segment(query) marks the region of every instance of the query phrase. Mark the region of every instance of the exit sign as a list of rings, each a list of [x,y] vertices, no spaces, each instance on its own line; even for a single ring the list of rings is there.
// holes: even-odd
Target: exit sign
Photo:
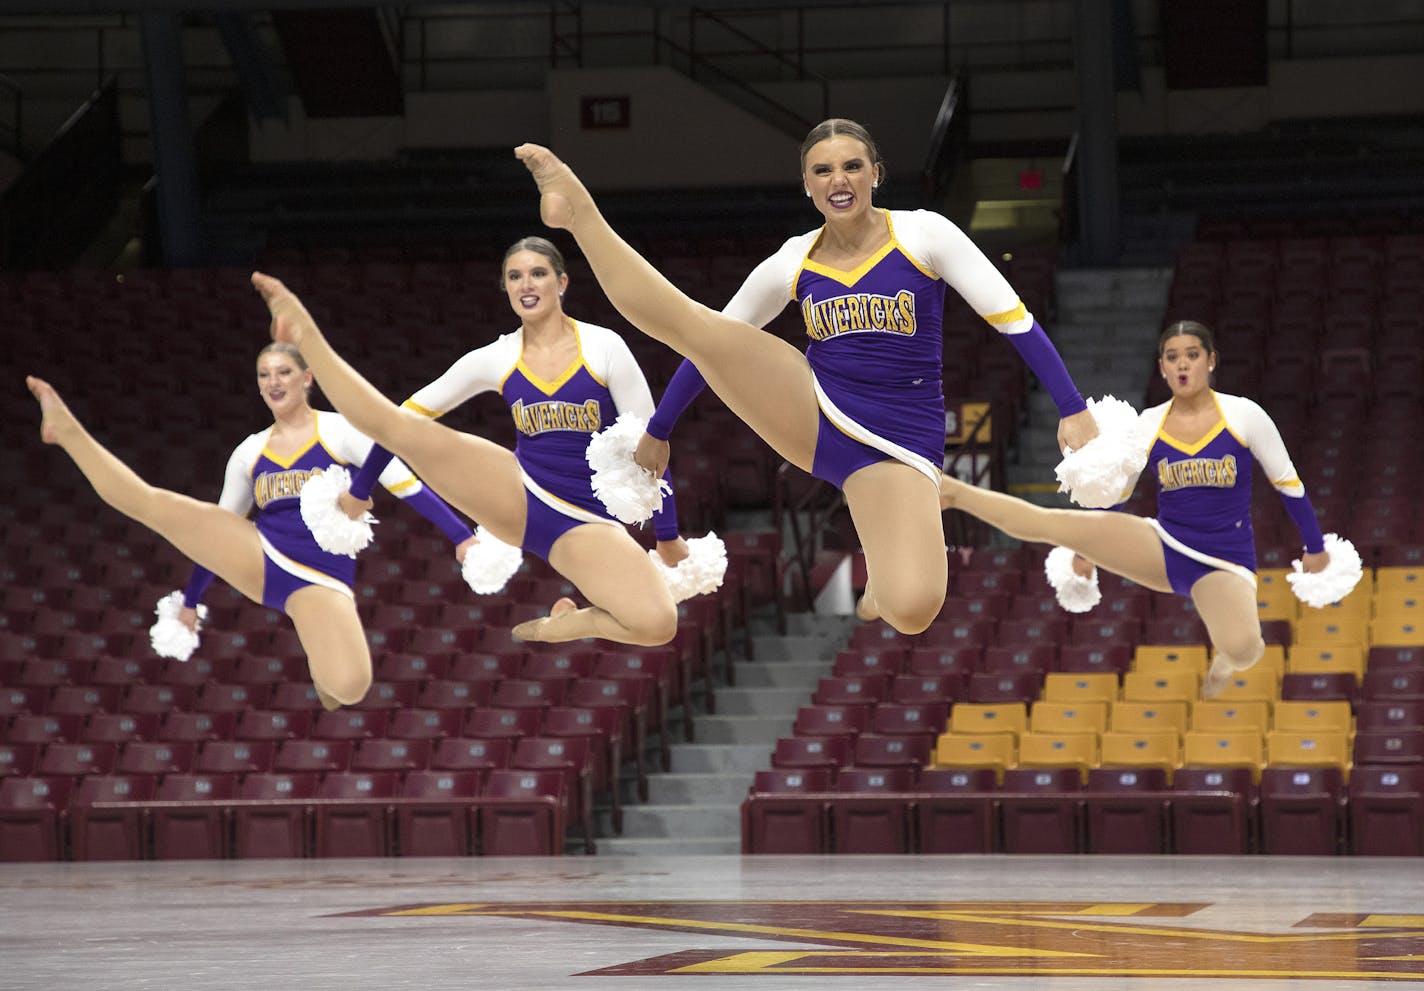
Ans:
[[[584,96],[581,101],[581,125],[583,129],[621,129],[630,127],[630,96]]]

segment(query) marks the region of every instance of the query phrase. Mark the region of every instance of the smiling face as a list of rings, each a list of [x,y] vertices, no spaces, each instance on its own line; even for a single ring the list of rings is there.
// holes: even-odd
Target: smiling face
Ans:
[[[533,250],[523,249],[511,253],[504,261],[503,285],[512,308],[526,324],[561,312],[560,295],[569,282],[567,274],[558,272],[549,256]]]
[[[1166,338],[1162,343],[1159,358],[1159,367],[1175,398],[1184,398],[1194,396],[1209,388],[1210,376],[1216,365],[1216,354],[1202,338],[1192,333],[1181,333]]]
[[[285,349],[265,349],[259,356],[256,364],[258,389],[275,418],[307,405],[307,392],[313,381],[312,373],[302,365],[296,356]]]
[[[863,142],[850,135],[836,134],[812,145],[805,155],[802,178],[804,186],[816,207],[829,222],[859,217],[871,208],[872,187],[879,177],[879,169],[871,152]]]

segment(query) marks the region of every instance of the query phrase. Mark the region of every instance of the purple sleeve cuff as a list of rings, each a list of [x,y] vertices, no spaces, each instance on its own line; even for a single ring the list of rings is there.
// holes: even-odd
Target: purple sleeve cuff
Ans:
[[[1308,496],[1295,497],[1283,495],[1282,499],[1287,513],[1293,520],[1302,538],[1305,550],[1309,553],[1319,553],[1324,550],[1323,537],[1319,522]]]
[[[427,486],[423,485],[419,491],[401,500],[435,524],[456,546],[473,535],[471,528],[454,514],[447,504]]]
[[[183,591],[184,606],[196,609],[214,578],[214,573],[203,567],[195,565],[192,573]]]
[[[1061,417],[1067,417],[1086,410],[1088,406],[1073,381],[1059,353],[1035,318],[1031,331],[1007,335],[1010,341],[1053,399]]]
[[[662,541],[676,540],[679,535],[679,529],[675,498],[671,492],[663,500],[661,508],[653,513],[654,532],[657,540]],[[665,471],[663,478],[671,486],[672,482],[670,471]]]
[[[706,386],[705,380],[690,360],[684,360],[673,375],[656,410],[650,419],[647,429],[648,434],[659,440],[667,440],[681,415]]]
[[[369,499],[379,477],[393,458],[393,454],[379,445],[373,445],[370,451],[353,480],[349,490],[351,496],[362,500]]]

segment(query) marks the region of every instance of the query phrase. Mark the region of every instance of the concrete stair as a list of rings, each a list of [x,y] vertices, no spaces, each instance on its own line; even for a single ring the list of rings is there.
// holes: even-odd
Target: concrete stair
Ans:
[[[671,746],[670,771],[649,774],[649,801],[639,804],[633,782],[624,781],[623,835],[613,836],[607,810],[599,814],[598,852],[613,855],[695,855],[740,853],[740,806],[757,770],[768,768],[776,740],[790,734],[797,708],[808,703],[818,679],[828,674],[836,651],[848,640],[854,621],[843,616],[789,615],[787,637],[774,635],[770,617],[754,617],[755,661],[738,661],[736,668],[737,686],[716,686],[716,715],[695,715],[695,742],[674,741]]]
[[[1081,392],[1089,399],[1112,395],[1140,409],[1172,274],[1170,267],[1102,270],[1060,270],[1057,279],[1058,320],[1051,335]],[[1040,389],[1029,396],[1029,424],[1020,432],[1015,461],[1007,467],[1007,483],[1011,492],[1043,505],[1069,507],[1067,496],[1056,493],[1054,469],[1061,457],[1056,440],[1058,413],[1050,397]]]

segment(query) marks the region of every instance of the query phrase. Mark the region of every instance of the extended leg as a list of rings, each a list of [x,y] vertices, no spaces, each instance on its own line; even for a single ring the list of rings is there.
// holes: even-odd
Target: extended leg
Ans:
[[[902,633],[921,633],[935,618],[943,604],[947,579],[947,566],[942,520],[935,488],[920,471],[895,461],[883,461],[855,471],[845,482],[844,492],[867,562],[867,588],[857,613],[864,619],[880,617]]]
[[[331,702],[346,705],[358,703],[369,690],[372,680],[372,663],[364,631],[353,600],[341,592],[320,586],[307,586],[291,594],[284,605],[306,654],[313,683],[327,708],[332,708]]]
[[[1202,577],[1191,588],[1192,599],[1206,627],[1214,649],[1213,660],[1203,687],[1203,697],[1212,698],[1226,688],[1235,672],[1250,668],[1264,655],[1265,647],[1260,624],[1255,589],[1240,576],[1229,572],[1215,571]]]
[[[946,476],[941,481],[941,504],[969,513],[1009,535],[1025,541],[1048,543],[1068,547],[1103,568],[1153,590],[1171,592],[1160,537],[1147,521],[1129,514],[1106,511],[1049,509],[1000,493],[972,486]]]
[[[524,159],[544,195],[541,210],[548,225],[566,228],[575,236],[608,299],[634,326],[691,359],[712,388],[738,417],[748,424],[786,460],[808,471],[814,455],[818,416],[810,369],[802,353],[786,342],[744,322],[727,317],[685,296],[630,246],[608,225],[576,176],[546,149],[526,144],[515,152]]]
[[[251,279],[272,312],[272,337],[296,345],[335,406],[359,430],[403,459],[408,466],[448,502],[486,527],[499,539],[517,546],[523,534],[525,509],[524,492],[516,459],[510,451],[484,439],[452,430],[422,415],[393,404],[335,352],[301,302],[278,280],[256,273]]]
[[[44,415],[40,434],[46,443],[58,445],[70,456],[104,502],[159,534],[189,559],[214,572],[248,598],[261,602],[263,582],[263,555],[254,524],[214,504],[203,502],[147,483],[88,433],[49,384],[31,376],[26,383],[39,401]]]
[[[676,633],[677,610],[667,587],[646,553],[623,529],[610,526],[590,523],[568,531],[555,542],[550,553],[550,565],[576,585],[592,604],[584,609],[554,609],[550,616],[517,625],[513,632],[522,639],[559,642],[592,637],[651,647],[669,642]]]

